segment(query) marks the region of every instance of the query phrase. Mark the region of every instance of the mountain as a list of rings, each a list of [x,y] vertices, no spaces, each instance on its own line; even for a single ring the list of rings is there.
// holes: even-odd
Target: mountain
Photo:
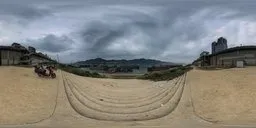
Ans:
[[[159,60],[147,59],[142,58],[140,59],[124,60],[126,59],[118,60],[106,60],[101,58],[97,58],[95,59],[91,59],[84,61],[79,61],[73,64],[79,66],[85,65],[89,65],[93,64],[97,65],[101,64],[108,65],[134,65],[145,66],[149,66],[166,65],[177,65],[176,63],[160,61]]]

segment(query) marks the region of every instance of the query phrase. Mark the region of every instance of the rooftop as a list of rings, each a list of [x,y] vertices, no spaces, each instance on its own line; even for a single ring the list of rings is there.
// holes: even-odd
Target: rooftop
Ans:
[[[23,48],[18,48],[10,46],[0,46],[0,50],[8,50],[17,51],[24,52],[28,52],[28,50]]]
[[[5,50],[14,51],[23,52],[26,54],[23,56],[29,56],[33,55],[39,57],[49,60],[53,60],[51,58],[46,55],[45,55],[41,53],[31,53],[27,50],[29,49],[27,49],[21,45],[17,44],[18,43],[13,43],[12,46],[0,46],[0,50]],[[16,47],[13,45],[18,45],[21,47]]]

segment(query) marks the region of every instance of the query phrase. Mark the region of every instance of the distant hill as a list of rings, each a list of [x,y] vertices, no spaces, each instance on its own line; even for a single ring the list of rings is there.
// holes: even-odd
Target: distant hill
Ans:
[[[166,62],[157,60],[150,59],[146,59],[142,58],[140,59],[124,60],[126,59],[118,60],[106,60],[101,58],[97,58],[95,59],[91,59],[84,61],[79,61],[73,64],[78,66],[85,65],[95,64],[99,65],[97,64],[113,65],[131,65],[148,66],[165,65],[178,65],[178,64],[170,62]]]

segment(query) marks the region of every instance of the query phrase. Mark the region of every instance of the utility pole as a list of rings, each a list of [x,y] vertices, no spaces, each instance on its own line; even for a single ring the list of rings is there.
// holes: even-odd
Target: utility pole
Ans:
[[[59,60],[59,55],[57,53],[57,62],[60,63]]]
[[[57,53],[57,66],[59,69],[60,65],[59,67],[60,64],[59,59],[59,55]]]

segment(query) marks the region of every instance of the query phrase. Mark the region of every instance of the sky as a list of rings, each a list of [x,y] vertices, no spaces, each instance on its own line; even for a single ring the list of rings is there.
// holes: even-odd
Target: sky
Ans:
[[[61,62],[67,63],[99,57],[107,59],[125,59],[146,58],[181,63],[189,63],[196,59],[202,51],[211,51],[211,43],[221,37],[228,39],[228,47],[233,47],[243,45],[256,45],[256,1],[250,0],[18,0],[0,0],[0,45],[9,45],[13,42],[17,42],[25,46],[33,46],[39,51],[46,53],[54,59],[58,55]]]

